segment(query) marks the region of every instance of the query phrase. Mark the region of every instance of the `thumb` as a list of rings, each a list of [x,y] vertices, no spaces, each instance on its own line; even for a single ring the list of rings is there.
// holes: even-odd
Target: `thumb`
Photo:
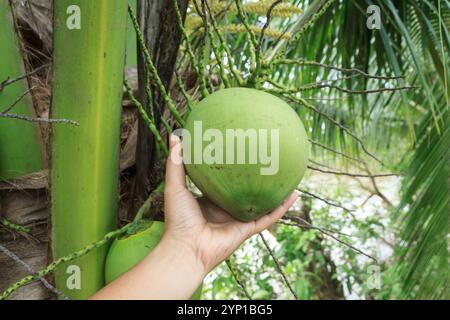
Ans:
[[[182,144],[179,137],[175,135],[171,135],[169,139],[169,144],[170,148],[169,155],[166,165],[166,189],[173,192],[177,192],[186,188],[186,181],[182,155]]]
[[[282,204],[269,214],[262,217],[255,221],[255,228],[253,232],[254,234],[259,233],[266,229],[279,220],[290,208],[296,202],[298,198],[298,194],[294,191]]]

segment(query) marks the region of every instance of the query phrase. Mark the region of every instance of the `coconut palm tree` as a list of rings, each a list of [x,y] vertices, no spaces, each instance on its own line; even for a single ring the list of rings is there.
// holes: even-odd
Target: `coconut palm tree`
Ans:
[[[450,142],[449,115],[449,98],[450,2],[446,0],[385,0],[343,1],[323,0],[259,1],[209,0],[185,1],[147,0],[131,1],[129,25],[127,60],[129,64],[137,64],[138,86],[125,81],[127,103],[138,108],[136,135],[123,143],[122,153],[133,154],[131,163],[123,166],[121,183],[120,214],[116,208],[116,185],[120,173],[113,170],[100,170],[100,160],[110,169],[118,163],[118,121],[112,125],[101,114],[110,108],[108,103],[90,110],[94,116],[78,115],[75,108],[62,109],[74,100],[66,88],[71,87],[100,102],[114,98],[115,112],[107,114],[118,120],[121,72],[125,33],[124,6],[117,1],[100,0],[94,5],[89,1],[79,0],[80,4],[89,4],[88,13],[103,15],[92,26],[91,35],[79,34],[77,49],[87,44],[97,31],[110,28],[115,14],[120,14],[120,30],[117,37],[101,37],[105,56],[92,54],[88,62],[98,77],[77,68],[75,53],[83,54],[66,46],[66,34],[60,20],[53,24],[49,8],[50,0],[40,0],[26,7],[14,6],[19,21],[34,30],[32,38],[21,37],[24,43],[34,50],[37,42],[42,55],[29,51],[34,68],[54,53],[55,74],[53,116],[69,115],[79,121],[97,121],[86,129],[84,137],[73,136],[72,127],[56,127],[55,162],[52,168],[55,184],[51,188],[44,178],[37,188],[35,180],[0,181],[0,195],[16,194],[16,203],[24,200],[14,186],[44,190],[36,193],[43,205],[37,207],[42,211],[47,205],[45,194],[50,188],[59,209],[53,207],[54,232],[53,247],[62,248],[61,238],[70,233],[71,251],[81,248],[74,254],[57,250],[47,261],[69,254],[70,261],[88,253],[93,257],[89,263],[97,288],[103,284],[101,262],[107,242],[129,230],[124,227],[101,238],[104,233],[113,229],[113,220],[120,215],[119,228],[133,218],[162,184],[167,134],[181,126],[193,103],[214,91],[231,86],[250,86],[275,94],[289,102],[307,127],[314,155],[309,169],[342,175],[350,169],[367,178],[374,194],[380,198],[395,218],[396,241],[389,271],[398,275],[400,290],[385,290],[381,298],[446,298],[449,283],[447,238],[449,204],[448,149]],[[343,298],[343,291],[336,278],[336,267],[325,247],[324,238],[318,237],[308,243],[327,261],[323,266],[316,260],[308,264],[307,271],[324,279],[310,284],[317,297]],[[402,183],[400,204],[393,203],[377,188],[375,172],[399,172]],[[284,223],[300,221],[304,231],[313,227],[314,217],[308,204]],[[100,198],[103,210],[91,214],[102,223],[89,224],[91,213],[74,209],[70,221],[63,213],[82,204],[88,208],[97,206]],[[100,154],[86,152],[83,156],[71,147],[85,145],[85,140],[94,141],[108,152]],[[78,189],[91,192],[78,192],[69,178],[73,173],[64,170],[70,165],[74,172],[81,162],[83,183]],[[297,297],[275,256],[263,237],[275,270],[280,272],[290,291]],[[305,197],[345,209],[335,201],[321,198],[302,188]],[[16,278],[14,273],[0,278],[0,289],[6,289]],[[114,59],[111,81],[104,78],[105,62]],[[150,213],[152,218],[161,218],[162,201],[157,201]],[[77,73],[86,80],[72,83],[65,71]],[[2,219],[1,223],[8,229],[25,232],[21,227]],[[106,126],[111,132],[103,137],[94,125]],[[99,95],[114,83],[116,95]],[[81,161],[72,161],[77,156],[95,161],[92,167]],[[23,278],[8,294],[35,278]],[[66,8],[57,5],[56,17],[66,15]],[[77,229],[82,227],[89,239],[75,236]],[[92,287],[75,297],[85,297],[97,289]],[[38,254],[46,260],[47,248],[42,245]],[[8,211],[7,217],[19,223],[18,215]],[[105,181],[110,186],[107,191],[100,188],[99,181]],[[66,54],[75,60],[66,65],[62,57]],[[69,119],[60,119],[63,124],[79,125]],[[53,25],[55,29],[55,51],[51,42]],[[331,164],[339,169],[324,169],[323,163]],[[232,258],[227,265],[238,272],[239,265],[231,266]],[[0,122],[10,117],[0,112]],[[7,201],[1,204],[8,209],[13,207]],[[10,244],[18,243],[0,234]],[[45,270],[45,275],[54,270],[53,266]],[[71,145],[62,144],[69,136]],[[82,248],[96,239],[95,245]],[[46,227],[38,230],[46,234]]]

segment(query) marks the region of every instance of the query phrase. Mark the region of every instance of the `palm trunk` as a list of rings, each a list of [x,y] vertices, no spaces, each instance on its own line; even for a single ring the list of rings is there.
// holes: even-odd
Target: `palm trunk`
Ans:
[[[54,26],[54,83],[52,113],[53,117],[72,119],[81,123],[79,127],[60,125],[53,128],[52,188],[52,242],[54,259],[64,256],[82,248],[92,242],[99,240],[108,232],[115,228],[117,214],[120,124],[123,74],[125,59],[126,27],[127,19],[127,2],[122,0],[54,0],[55,19]],[[85,299],[103,287],[104,283],[104,261],[107,248],[103,247],[70,263],[71,269],[66,264],[56,270],[55,277],[58,289],[73,299]],[[68,17],[67,10],[70,5],[76,5],[80,8],[81,29],[70,30],[66,24]]]
[[[36,116],[29,94],[24,94],[28,91],[28,86],[26,80],[21,80],[8,85],[2,83],[7,80],[12,80],[22,76],[25,72],[21,49],[19,44],[18,39],[14,26],[12,11],[8,1],[2,0],[0,3],[0,45],[1,50],[0,67],[0,113],[7,111],[7,113],[31,117]],[[44,165],[39,128],[33,123],[20,120],[4,118],[0,117],[0,179],[11,179],[43,169]],[[11,107],[11,110],[6,111]],[[18,102],[13,106],[16,101]]]

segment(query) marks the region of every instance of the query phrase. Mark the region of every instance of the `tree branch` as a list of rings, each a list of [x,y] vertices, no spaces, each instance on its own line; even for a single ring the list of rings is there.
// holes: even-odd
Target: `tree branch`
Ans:
[[[238,284],[242,290],[245,296],[250,300],[252,300],[252,299],[245,286],[233,268],[230,259],[226,259],[225,261],[229,269],[233,276],[233,277]]]
[[[259,233],[259,235],[262,240],[264,244],[264,245],[272,258],[276,266],[276,268],[281,275],[285,283],[289,290],[296,300],[298,300],[298,298],[290,283],[287,278],[282,269],[281,266],[267,242],[265,238],[262,233]]]
[[[308,166],[308,169],[315,171],[316,171],[329,174],[340,175],[354,177],[373,178],[389,177],[394,176],[398,176],[401,174],[395,173],[389,173],[375,174],[371,175],[367,174],[351,173],[338,171],[324,170],[316,167]]]
[[[25,74],[18,77],[12,79],[8,78],[2,82],[0,84],[0,91],[1,93],[4,89],[6,87],[14,83],[24,79],[28,77],[29,76],[33,75],[46,68],[50,66],[52,64],[48,63],[41,66]]]
[[[78,126],[81,125],[77,122],[72,120],[64,119],[57,119],[39,118],[31,117],[22,115],[5,113],[0,113],[0,118],[7,118],[11,119],[22,120],[32,122],[37,122],[54,124],[57,123],[69,124],[70,125]]]

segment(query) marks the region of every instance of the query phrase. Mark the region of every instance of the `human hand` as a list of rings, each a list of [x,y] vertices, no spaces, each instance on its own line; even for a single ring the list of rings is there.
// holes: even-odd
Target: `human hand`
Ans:
[[[294,192],[275,210],[255,221],[247,222],[238,221],[226,212],[205,198],[196,199],[186,187],[186,180],[184,167],[182,161],[174,161],[175,158],[181,159],[181,140],[173,134],[170,139],[170,155],[167,160],[166,171],[165,202],[165,223],[166,229],[162,242],[186,249],[183,253],[190,252],[202,270],[204,276],[216,266],[230,256],[245,240],[267,228],[281,218],[297,199],[298,195]]]
[[[208,272],[225,259],[244,241],[251,236],[260,232],[274,223],[293,205],[297,198],[296,192],[292,194],[282,205],[269,214],[251,222],[242,222],[236,220],[223,210],[213,204],[205,198],[195,199],[186,187],[186,180],[184,168],[182,161],[171,161],[176,158],[181,160],[181,143],[178,137],[172,136],[170,142],[170,149],[171,155],[167,162],[165,196],[165,232],[163,238],[155,249],[139,263],[127,272],[94,295],[91,299],[106,299],[110,300],[123,299],[188,299],[199,286]]]

